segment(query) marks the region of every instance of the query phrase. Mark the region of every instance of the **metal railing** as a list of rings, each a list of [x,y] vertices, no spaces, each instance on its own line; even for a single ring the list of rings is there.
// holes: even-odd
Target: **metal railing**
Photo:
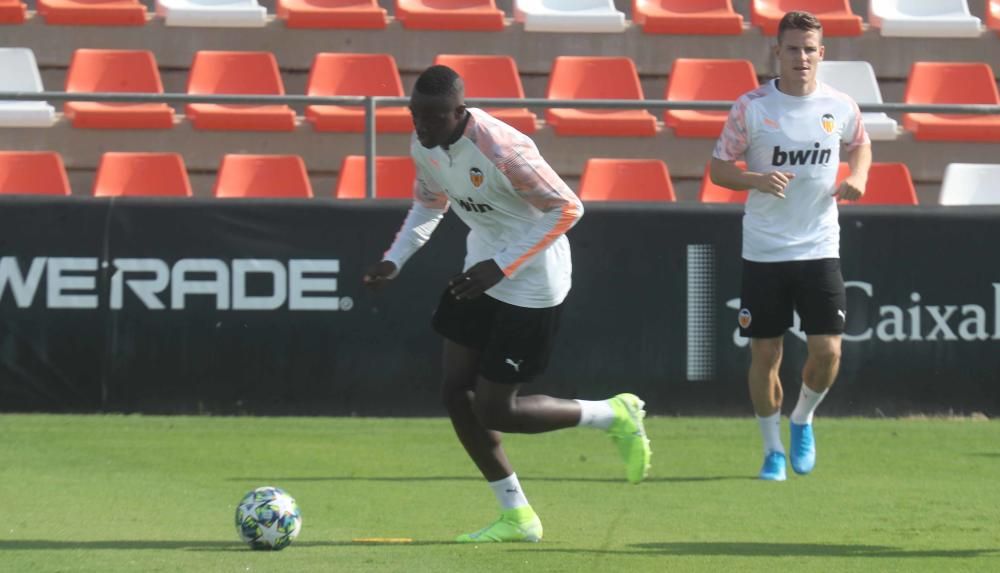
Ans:
[[[196,103],[262,105],[279,105],[283,104],[359,106],[365,109],[364,141],[366,197],[374,199],[376,190],[375,171],[376,146],[375,141],[375,112],[378,105],[397,107],[409,105],[409,97],[376,96],[245,95],[227,94],[199,95],[189,94],[46,92],[0,92],[0,100],[31,101],[63,101],[155,103],[189,104]],[[466,98],[466,104],[473,107],[514,108],[639,109],[730,110],[734,101],[688,101],[601,99],[495,98]],[[945,114],[1000,115],[1000,105],[982,104],[935,104],[868,103],[859,105],[862,112],[896,112]]]

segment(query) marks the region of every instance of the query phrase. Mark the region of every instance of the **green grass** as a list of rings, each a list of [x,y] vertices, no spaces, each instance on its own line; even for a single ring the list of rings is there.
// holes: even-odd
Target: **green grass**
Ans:
[[[0,482],[6,495],[0,527],[0,571],[399,571],[676,572],[699,571],[1000,571],[1000,424],[985,421],[822,419],[818,422],[819,463],[813,475],[804,478],[790,474],[786,483],[764,483],[753,479],[761,458],[756,422],[746,419],[655,418],[647,424],[655,452],[651,478],[639,487],[626,484],[612,444],[596,430],[576,429],[535,436],[507,436],[507,447],[529,499],[542,518],[546,534],[543,543],[499,546],[467,546],[450,543],[455,534],[480,528],[497,515],[495,502],[443,419],[368,419],[1,415],[0,420]],[[232,520],[235,505],[245,492],[261,484],[282,486],[297,499],[305,517],[302,533],[290,548],[276,553],[250,551],[237,540]],[[411,545],[360,545],[350,540],[361,537],[413,537]]]

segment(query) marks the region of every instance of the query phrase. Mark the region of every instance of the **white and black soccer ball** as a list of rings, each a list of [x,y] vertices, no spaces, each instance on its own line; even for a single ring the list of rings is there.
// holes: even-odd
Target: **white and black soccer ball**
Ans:
[[[235,514],[235,525],[240,538],[254,549],[263,550],[280,550],[290,545],[300,532],[302,524],[301,512],[295,500],[283,490],[276,487],[267,486],[258,488],[246,494],[237,506]]]

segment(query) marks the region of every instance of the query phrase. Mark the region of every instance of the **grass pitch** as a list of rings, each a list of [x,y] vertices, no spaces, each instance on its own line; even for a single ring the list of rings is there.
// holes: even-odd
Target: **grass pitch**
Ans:
[[[756,422],[747,419],[653,418],[647,423],[655,454],[650,480],[636,487],[626,483],[613,446],[598,430],[574,429],[534,436],[507,436],[506,445],[526,492],[543,521],[546,536],[540,544],[458,545],[450,542],[456,534],[484,526],[499,514],[494,499],[443,419],[367,419],[0,415],[0,483],[6,496],[0,530],[0,571],[284,571],[473,572],[762,571],[1000,571],[1000,426],[994,421],[817,419],[819,462],[813,475],[768,484],[754,479],[761,457]],[[262,484],[283,487],[297,499],[305,517],[302,533],[289,549],[275,553],[251,551],[237,539],[233,523],[234,506],[245,492]],[[412,537],[413,543],[378,542]]]

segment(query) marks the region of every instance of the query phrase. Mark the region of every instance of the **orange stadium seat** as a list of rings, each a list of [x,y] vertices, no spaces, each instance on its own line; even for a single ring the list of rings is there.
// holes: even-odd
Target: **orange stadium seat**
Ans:
[[[718,185],[712,182],[710,176],[710,162],[705,165],[702,182],[699,194],[699,201],[705,203],[737,203],[741,204],[746,202],[748,194],[747,190],[738,191],[726,188]],[[746,169],[746,163],[743,161],[736,161],[735,164],[741,169]]]
[[[633,0],[632,14],[635,24],[642,26],[643,32],[649,34],[710,35],[738,35],[743,33],[743,17],[734,10],[731,0]]]
[[[102,156],[98,166],[93,187],[93,196],[98,197],[133,196],[183,197],[193,195],[183,159],[178,153],[154,153],[106,152]]]
[[[79,49],[74,52],[67,74],[66,91],[83,93],[106,92],[165,93],[153,53],[141,50],[105,50]],[[144,103],[66,102],[64,112],[75,128],[144,129],[164,129],[173,127],[174,110],[165,103]]]
[[[27,6],[19,0],[0,0],[0,24],[20,24],[24,22],[26,18]]]
[[[794,10],[806,10],[816,15],[822,24],[824,36],[858,36],[863,33],[862,18],[853,13],[849,0],[751,0],[751,20],[752,24],[760,27],[764,35],[771,36],[776,36],[779,22],[786,12]]]
[[[462,76],[465,86],[465,95],[469,98],[525,98],[523,88],[515,61],[510,56],[496,55],[442,55],[437,55],[433,63],[450,67]],[[486,109],[490,114],[526,134],[533,134],[536,130],[537,116],[526,108],[506,108],[502,109]]]
[[[1000,34],[1000,0],[989,0],[986,17],[986,26],[990,29],[994,30],[997,34]]]
[[[674,101],[733,101],[746,92],[758,88],[758,80],[752,63],[748,60],[698,59],[679,58],[674,60],[665,92],[664,99]],[[728,111],[700,110],[667,110],[664,114],[664,122],[680,137],[717,138],[721,133],[728,115]]]
[[[301,157],[294,155],[250,155],[226,154],[221,161],[213,193],[215,197],[224,198],[312,198],[313,194],[306,167]]]
[[[384,29],[387,24],[386,10],[378,5],[377,0],[278,0],[276,8],[278,18],[284,20],[287,27],[294,28],[376,29]]]
[[[644,100],[643,94],[634,62],[628,57],[560,56],[555,59],[550,75],[546,98],[551,99],[619,99]],[[546,121],[552,125],[557,135],[592,136],[654,136],[656,132],[656,118],[647,111],[639,109],[613,110],[552,108],[546,111]]]
[[[70,186],[60,154],[54,152],[0,151],[0,194],[59,195],[70,195]]]
[[[197,51],[194,57],[190,72],[187,89],[188,94],[232,94],[285,95],[284,87],[274,54],[266,52]],[[289,106],[281,104],[271,105],[197,104],[186,105],[186,113],[196,129],[251,131],[293,131],[295,127],[295,112]]]
[[[989,64],[968,62],[914,62],[911,68],[904,95],[904,104],[981,104],[1000,105],[1000,99],[994,74]],[[1000,115],[949,115],[918,113],[908,113],[903,116],[905,129],[913,133],[914,139],[925,141],[1000,141]]]
[[[137,0],[38,0],[37,7],[38,11],[47,25],[86,25],[109,26],[140,26],[145,25],[147,17],[147,11],[145,6]]]
[[[376,156],[375,161],[376,181],[376,198],[383,199],[411,199],[413,195],[413,189],[416,172],[412,159],[408,156]],[[344,157],[340,168],[340,172],[334,194],[338,199],[365,199],[365,156],[353,155]]]
[[[592,158],[587,160],[580,183],[579,198],[585,201],[677,201],[667,166],[663,161],[655,159],[616,159]]]
[[[314,59],[308,80],[307,94],[311,96],[405,96],[395,60],[391,54],[318,53]],[[364,133],[365,111],[362,106],[308,105],[306,109],[306,119],[313,124],[315,130]],[[407,107],[385,106],[376,108],[376,131],[381,132],[410,133],[414,127]]]
[[[410,29],[435,30],[460,30],[501,31],[504,27],[504,12],[496,7],[495,0],[451,0],[446,2],[439,0],[396,0],[395,18],[402,22],[403,27]]]
[[[918,205],[916,193],[908,167],[902,163],[873,163],[870,168],[864,196],[858,201],[840,201],[841,204],[852,205]],[[849,174],[848,163],[840,162],[836,181],[837,187]]]

